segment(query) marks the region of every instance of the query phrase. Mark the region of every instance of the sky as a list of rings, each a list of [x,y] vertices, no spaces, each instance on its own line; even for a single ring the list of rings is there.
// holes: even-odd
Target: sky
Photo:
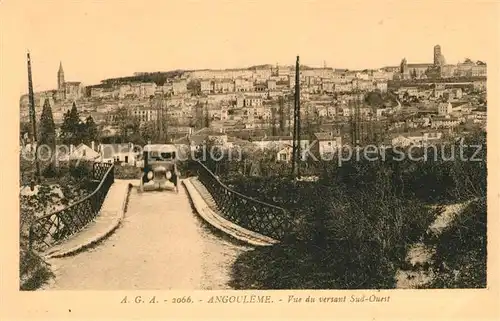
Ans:
[[[494,1],[335,1],[276,1],[268,0],[212,1],[166,0],[158,1],[96,0],[92,1],[50,0],[40,1],[0,0],[2,40],[3,57],[2,69],[9,72],[9,79],[20,94],[27,92],[26,50],[31,52],[34,87],[36,91],[56,88],[58,64],[62,60],[66,81],[80,81],[87,85],[99,83],[102,79],[130,75],[135,72],[165,71],[175,69],[232,68],[263,64],[294,64],[298,54],[302,64],[321,67],[325,61],[328,67],[355,69],[375,68],[397,64],[406,56],[408,63],[433,62],[433,45],[440,44],[447,63],[456,63],[468,57],[474,60],[488,61],[495,44],[493,33],[498,31],[498,4]]]

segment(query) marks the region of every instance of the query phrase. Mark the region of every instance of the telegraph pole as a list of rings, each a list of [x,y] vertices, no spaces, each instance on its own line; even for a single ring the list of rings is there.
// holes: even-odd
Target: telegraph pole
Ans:
[[[158,118],[159,122],[158,127],[159,125],[159,136],[158,134],[159,143],[162,142],[163,138],[163,104],[162,106],[163,96],[159,102],[158,101],[159,111],[159,116]]]
[[[300,68],[299,57],[298,55],[296,60],[295,77],[295,94],[294,117],[294,124],[293,141],[292,164],[292,176],[297,178],[300,177],[300,173],[299,166],[301,157],[300,150]]]
[[[354,106],[351,117],[351,126],[352,138],[352,142],[354,146],[360,146],[362,142],[363,138],[363,127],[359,103],[358,91],[354,91],[354,92],[356,96],[354,100]]]
[[[168,96],[167,99],[167,103],[165,103],[165,100],[162,96],[161,103],[161,107],[163,115],[162,120],[163,124],[162,125],[165,135],[163,138],[165,144],[168,143],[168,115],[167,111],[168,107]]]
[[[29,96],[30,112],[32,127],[32,145],[35,146],[34,153],[35,173],[33,178],[33,182],[40,183],[40,168],[38,160],[38,146],[37,141],[36,120],[36,116],[34,96],[33,85],[32,80],[31,63],[30,54],[28,50],[27,57],[28,74]]]

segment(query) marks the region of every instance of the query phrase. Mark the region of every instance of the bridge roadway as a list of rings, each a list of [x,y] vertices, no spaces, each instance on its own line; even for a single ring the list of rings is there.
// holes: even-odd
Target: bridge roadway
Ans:
[[[238,255],[248,249],[213,234],[192,210],[185,188],[181,187],[178,195],[170,191],[151,191],[140,194],[135,187],[131,190],[127,212],[121,226],[111,236],[95,247],[77,255],[49,260],[54,267],[56,278],[44,290],[166,290],[196,290],[229,289],[230,272],[231,266]]]

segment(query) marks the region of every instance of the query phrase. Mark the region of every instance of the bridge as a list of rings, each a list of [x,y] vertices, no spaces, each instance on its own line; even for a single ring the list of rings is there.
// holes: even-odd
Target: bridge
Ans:
[[[137,188],[139,182],[114,179],[114,165],[95,162],[92,174],[94,179],[101,182],[95,191],[84,199],[64,209],[37,219],[30,228],[30,248],[46,258],[56,277],[42,289],[83,290],[123,290],[127,289],[162,290],[170,289],[187,290],[230,289],[231,268],[238,255],[257,246],[270,245],[285,237],[291,227],[292,217],[285,209],[250,198],[225,186],[203,163],[191,162],[190,171],[195,175],[182,179],[183,187],[178,194],[170,191],[148,191],[141,194]]]

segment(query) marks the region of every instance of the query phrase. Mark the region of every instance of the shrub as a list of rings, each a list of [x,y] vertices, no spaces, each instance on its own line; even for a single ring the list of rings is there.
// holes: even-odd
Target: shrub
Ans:
[[[92,167],[93,163],[88,162],[84,161],[76,162],[78,161],[73,161],[69,163],[69,172],[71,176],[76,178],[78,179],[87,178],[91,176],[92,172]]]
[[[141,168],[133,166],[127,166],[115,165],[114,173],[114,177],[117,179],[139,179],[141,176]]]
[[[247,287],[254,283],[266,288],[390,288],[395,286],[394,275],[397,268],[403,264],[408,248],[423,237],[427,228],[437,215],[437,211],[431,210],[414,198],[402,197],[392,182],[395,173],[381,163],[353,163],[330,175],[326,175],[318,182],[300,182],[267,177],[233,179],[228,184],[246,195],[284,207],[294,214],[295,220],[294,228],[283,244],[277,245],[273,254],[260,250],[247,253],[234,265],[234,284],[240,287]],[[275,273],[292,270],[291,275],[278,281],[274,280]],[[250,269],[249,265],[258,270],[244,281],[242,272]]]
[[[446,146],[444,152],[439,148],[435,154],[428,154],[428,160],[417,161],[407,158],[401,160],[394,150],[387,150],[385,160],[371,161],[365,159],[345,161],[341,167],[335,167],[336,161],[309,167],[321,172],[319,182],[299,182],[272,175],[280,171],[274,166],[264,162],[263,177],[248,177],[228,172],[220,178],[230,187],[248,196],[286,208],[294,217],[294,227],[280,245],[248,252],[241,256],[233,267],[233,286],[240,288],[278,289],[283,288],[390,288],[395,286],[394,276],[397,269],[404,266],[407,252],[411,245],[424,239],[427,229],[438,214],[439,207],[428,207],[428,203],[460,202],[477,198],[484,199],[486,195],[486,143],[484,133],[476,133],[465,138],[462,145],[476,145],[481,147],[479,154],[474,156],[480,161],[470,161],[470,157],[476,153],[476,149],[463,149],[464,161],[458,155],[452,160],[443,160],[443,153],[449,153],[451,149],[460,150],[461,142],[455,142]],[[481,287],[486,281],[486,208],[476,204],[435,242],[436,252],[434,259],[438,277],[430,287]],[[413,157],[425,156],[424,149],[412,149]]]
[[[20,290],[34,290],[38,288],[48,281],[52,277],[54,276],[47,264],[42,258],[33,252],[29,250],[26,246],[22,244],[20,250],[20,255],[19,253],[20,261],[19,271],[20,281]]]
[[[487,220],[486,199],[480,199],[473,202],[437,237],[427,242],[436,250],[433,255],[431,268],[435,276],[431,282],[423,287],[429,288],[486,288],[487,264]]]
[[[362,288],[382,288],[395,286],[394,272],[405,264],[406,253],[411,245],[424,239],[427,229],[439,213],[439,207],[427,207],[426,202],[454,202],[485,196],[486,188],[485,145],[480,136],[467,137],[465,144],[478,144],[483,146],[482,154],[476,157],[485,161],[471,162],[467,160],[475,150],[465,150],[465,160],[458,159],[446,161],[440,157],[419,162],[407,159],[400,162],[389,150],[385,161],[351,160],[336,168],[324,168],[320,179],[317,183],[295,182],[283,178],[261,177],[255,178],[239,177],[225,178],[228,185],[246,195],[287,208],[295,217],[295,229],[282,243],[269,249],[259,249],[245,254],[234,264],[233,283],[240,288]],[[431,286],[440,287],[473,287],[485,284],[485,226],[485,208],[481,211],[476,207],[473,217],[465,215],[457,222],[461,227],[450,228],[436,243],[435,268],[439,276]],[[412,154],[416,157],[422,156],[424,151],[418,149]],[[284,278],[274,279],[284,271],[290,271]],[[465,244],[469,238],[476,241]],[[458,143],[447,148],[457,148]],[[456,249],[450,254],[449,247]]]

